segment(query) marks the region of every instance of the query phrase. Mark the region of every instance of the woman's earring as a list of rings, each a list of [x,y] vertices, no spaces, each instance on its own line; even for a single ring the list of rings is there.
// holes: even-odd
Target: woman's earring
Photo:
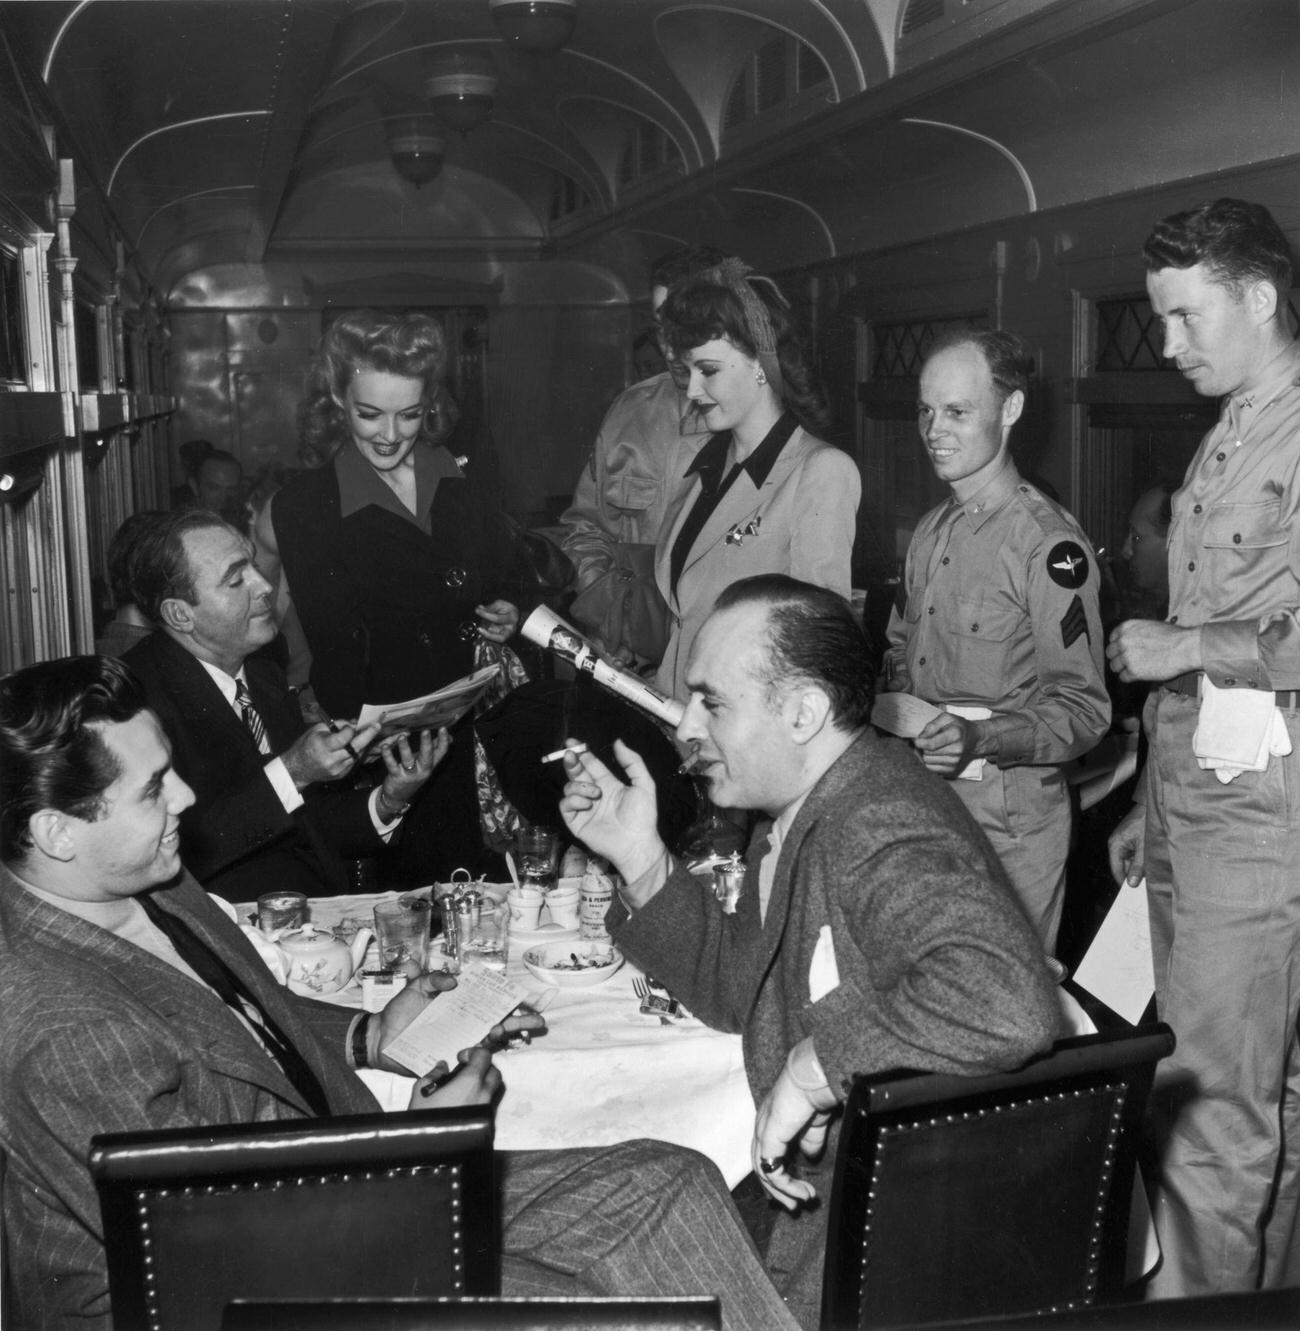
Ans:
[[[766,385],[768,381],[765,373],[763,369],[759,368],[756,372],[755,377],[757,384],[761,386]]]

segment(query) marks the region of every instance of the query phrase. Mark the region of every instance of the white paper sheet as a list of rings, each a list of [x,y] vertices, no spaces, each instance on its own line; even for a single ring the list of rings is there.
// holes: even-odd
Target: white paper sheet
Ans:
[[[870,719],[873,725],[891,734],[905,738],[914,738],[934,718],[942,714],[942,709],[913,695],[899,692],[878,693],[874,701]]]
[[[1073,977],[1075,982],[1132,1025],[1138,1023],[1155,990],[1145,878],[1137,887],[1122,886],[1113,904]]]
[[[440,1060],[455,1070],[458,1052],[479,1044],[492,1028],[528,997],[530,991],[501,973],[472,965],[459,975],[456,988],[440,994],[396,1037],[384,1046],[383,1053],[408,1067],[419,1076],[426,1075]]]

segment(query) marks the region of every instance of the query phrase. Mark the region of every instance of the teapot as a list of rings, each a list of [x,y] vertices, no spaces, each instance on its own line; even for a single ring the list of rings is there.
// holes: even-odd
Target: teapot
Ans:
[[[307,924],[298,928],[281,932],[273,941],[283,960],[289,989],[308,998],[334,992],[346,985],[363,961],[374,932],[365,926],[359,929],[350,947],[330,930]]]

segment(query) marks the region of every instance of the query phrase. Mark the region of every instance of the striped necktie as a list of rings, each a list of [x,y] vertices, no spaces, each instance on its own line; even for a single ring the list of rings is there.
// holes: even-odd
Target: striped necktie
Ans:
[[[235,702],[239,709],[244,723],[252,735],[260,753],[269,754],[271,750],[262,718],[253,705],[244,679],[236,679]]]

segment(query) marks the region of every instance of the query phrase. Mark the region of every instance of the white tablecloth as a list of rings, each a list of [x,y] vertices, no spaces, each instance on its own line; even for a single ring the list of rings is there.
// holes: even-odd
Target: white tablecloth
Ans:
[[[640,1013],[632,982],[640,974],[629,962],[607,981],[587,989],[559,990],[544,1011],[549,1030],[530,1045],[496,1055],[506,1086],[496,1118],[496,1145],[505,1151],[607,1145],[641,1136],[692,1147],[714,1160],[731,1188],[747,1175],[755,1109],[744,1072],[740,1036],[715,1032],[694,1021],[668,1026]],[[374,903],[398,897],[397,893],[312,900],[310,917],[314,923],[347,931],[371,922]],[[383,1072],[365,1071],[360,1074],[387,1110],[407,1108],[412,1080]],[[326,1000],[360,1008],[360,988],[355,982]],[[508,971],[527,985],[537,983],[518,959],[522,947],[515,947]],[[247,924],[252,908],[236,906],[239,922]]]

